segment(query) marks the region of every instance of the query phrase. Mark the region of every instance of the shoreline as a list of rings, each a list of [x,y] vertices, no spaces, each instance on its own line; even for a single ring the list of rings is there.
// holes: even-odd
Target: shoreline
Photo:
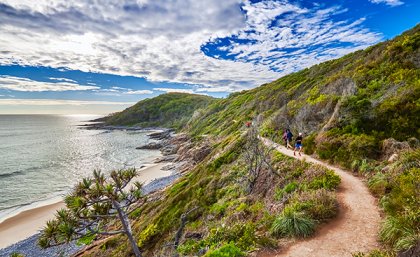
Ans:
[[[66,206],[61,198],[55,202],[49,203],[19,212],[14,215],[3,220],[0,224],[0,249],[5,249],[13,245],[34,235],[39,232],[48,220],[53,218],[57,210]],[[139,172],[138,177],[132,181],[139,181],[146,185],[155,180],[159,180],[173,175],[173,170],[164,170],[163,167],[168,165],[171,163],[159,163],[155,164],[149,164],[138,170]]]

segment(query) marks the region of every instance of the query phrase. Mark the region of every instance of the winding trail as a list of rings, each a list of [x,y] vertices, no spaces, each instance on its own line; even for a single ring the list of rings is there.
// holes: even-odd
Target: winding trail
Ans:
[[[283,256],[298,257],[351,257],[353,252],[366,252],[379,247],[378,238],[380,223],[380,214],[376,199],[371,194],[363,181],[339,168],[330,165],[303,154],[300,156],[293,156],[293,151],[288,149],[265,138],[260,138],[266,146],[274,147],[278,151],[286,155],[306,161],[324,166],[332,170],[341,177],[341,182],[338,189],[337,196],[339,204],[339,213],[337,217],[325,225],[321,226],[313,237],[295,242],[289,247],[274,253],[262,252],[256,256],[263,257],[279,257]]]

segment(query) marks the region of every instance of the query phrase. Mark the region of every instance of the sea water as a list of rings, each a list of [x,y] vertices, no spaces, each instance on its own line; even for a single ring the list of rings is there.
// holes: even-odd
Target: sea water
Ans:
[[[155,158],[159,156],[159,151],[139,150],[134,148],[149,142],[146,131],[98,130],[86,130],[79,127],[87,121],[100,116],[56,115],[0,115],[0,222],[12,214],[37,203],[61,197],[70,191],[74,184],[84,177],[91,175],[94,169],[99,169],[106,172],[116,169],[139,167],[152,163]]]

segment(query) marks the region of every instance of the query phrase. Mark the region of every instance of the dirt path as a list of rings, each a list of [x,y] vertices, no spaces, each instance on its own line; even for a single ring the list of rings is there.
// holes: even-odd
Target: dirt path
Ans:
[[[358,251],[365,252],[380,247],[377,238],[379,229],[380,215],[376,199],[372,196],[363,181],[340,169],[315,159],[302,153],[302,157],[296,156],[296,158],[304,160],[308,162],[322,165],[332,170],[341,177],[341,183],[338,189],[338,199],[340,207],[338,217],[322,227],[317,231],[316,235],[308,239],[296,242],[288,248],[276,253],[261,253],[261,257],[265,256],[278,257],[284,256],[297,257],[351,257],[353,253]],[[264,144],[275,147],[276,150],[286,155],[294,157],[292,151],[265,138],[261,138]]]

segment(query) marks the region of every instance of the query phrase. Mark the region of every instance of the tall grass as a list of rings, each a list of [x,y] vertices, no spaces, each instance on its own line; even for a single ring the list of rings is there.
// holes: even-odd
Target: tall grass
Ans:
[[[279,236],[298,237],[307,237],[313,234],[315,227],[315,221],[309,217],[303,212],[296,211],[294,208],[286,207],[283,211],[275,220],[272,225],[271,232],[275,235]]]

